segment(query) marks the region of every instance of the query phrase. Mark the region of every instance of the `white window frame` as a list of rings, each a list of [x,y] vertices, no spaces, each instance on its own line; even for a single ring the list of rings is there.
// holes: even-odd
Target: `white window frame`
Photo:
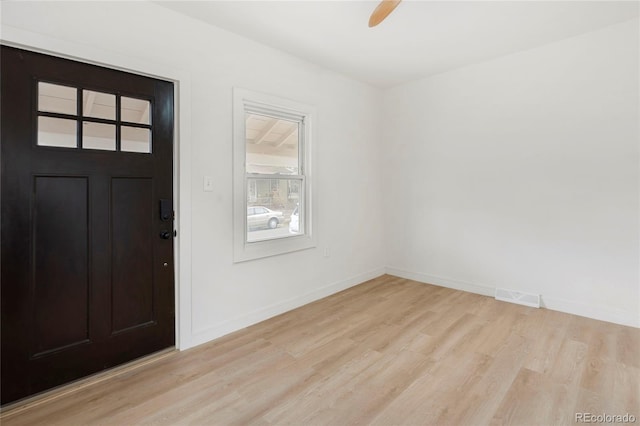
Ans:
[[[316,247],[317,241],[314,223],[316,216],[316,206],[313,182],[315,133],[314,121],[316,116],[316,109],[309,105],[272,95],[234,87],[233,94],[233,244],[234,249],[233,258],[234,263],[283,254]],[[289,115],[301,117],[303,121],[299,159],[300,174],[304,176],[301,189],[303,196],[302,216],[300,220],[304,227],[304,233],[280,238],[251,242],[247,242],[247,193],[248,189],[246,167],[246,125],[245,114],[248,110],[252,112],[258,111],[273,112],[283,115]],[[273,178],[287,178],[287,175],[274,175]]]

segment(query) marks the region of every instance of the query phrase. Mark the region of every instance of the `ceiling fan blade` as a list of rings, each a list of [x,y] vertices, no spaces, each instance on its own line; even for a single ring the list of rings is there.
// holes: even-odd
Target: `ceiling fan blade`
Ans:
[[[397,7],[401,0],[382,0],[380,4],[376,8],[371,15],[368,25],[370,27],[374,27],[380,23]]]

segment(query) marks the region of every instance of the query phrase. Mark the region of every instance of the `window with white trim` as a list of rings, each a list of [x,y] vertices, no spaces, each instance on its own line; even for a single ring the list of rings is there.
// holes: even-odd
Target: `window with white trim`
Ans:
[[[234,88],[234,261],[245,261],[314,247],[312,181],[312,132],[313,108],[304,104],[270,95]]]

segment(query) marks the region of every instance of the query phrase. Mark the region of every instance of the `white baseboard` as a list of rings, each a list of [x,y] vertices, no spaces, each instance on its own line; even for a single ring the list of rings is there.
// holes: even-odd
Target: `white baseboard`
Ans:
[[[622,310],[604,306],[597,306],[561,299],[550,298],[541,296],[541,306],[548,309],[558,311],[589,318],[618,324],[638,328],[640,328],[640,313],[636,312],[635,314]]]
[[[460,280],[422,273],[413,272],[391,267],[386,267],[386,272],[387,274],[424,283],[473,293],[493,297],[496,288],[490,286],[482,285]]]
[[[541,299],[541,307],[548,309],[562,312],[584,317],[633,327],[640,328],[640,312],[633,313],[605,306],[600,306],[590,305],[578,302],[546,297],[542,294]],[[493,297],[495,292],[495,287],[449,278],[423,273],[408,271],[392,267],[386,267],[386,273],[392,275],[420,282],[439,286]]]
[[[377,269],[343,280],[331,284],[302,295],[268,306],[195,332],[191,335],[190,342],[192,347],[202,344],[286,312],[375,278],[387,274],[420,282],[492,297],[496,291],[494,287],[436,275],[408,271],[392,267]],[[552,310],[633,327],[640,328],[640,316],[625,311],[599,306],[594,306],[566,300],[550,298],[542,296],[542,307]]]
[[[380,268],[343,280],[333,283],[310,292],[254,311],[195,332],[191,335],[189,347],[193,347],[205,343],[233,332],[265,320],[323,298],[367,281],[376,278],[385,274],[385,268]],[[180,348],[183,350],[188,348]]]

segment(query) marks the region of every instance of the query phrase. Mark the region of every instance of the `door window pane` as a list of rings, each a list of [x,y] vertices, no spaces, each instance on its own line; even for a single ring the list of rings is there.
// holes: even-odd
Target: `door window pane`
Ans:
[[[251,113],[247,113],[245,118],[246,126],[246,173],[295,175],[300,173],[299,160],[299,132],[300,122],[282,119]]]
[[[115,151],[116,149],[116,125],[88,122],[84,122],[83,125],[82,145],[83,149],[91,149]]]
[[[38,124],[37,145],[41,146],[45,146],[73,148],[77,148],[77,121],[75,120],[55,118],[39,116],[38,119]]]
[[[151,153],[151,133],[150,129],[121,126],[121,151],[128,152]]]
[[[88,117],[107,119],[111,120],[115,120],[116,116],[115,112],[116,110],[116,96],[112,94],[88,90],[83,90],[83,116]]]
[[[151,124],[150,115],[150,102],[146,100],[131,98],[122,96],[121,99],[121,120],[127,122],[145,124]]]
[[[38,82],[38,111],[45,112],[49,112],[76,115],[77,113],[77,89],[73,87],[41,82]]]
[[[246,242],[253,242],[288,237],[293,235],[304,234],[300,221],[299,209],[301,204],[300,193],[294,200],[288,196],[289,188],[293,187],[297,188],[299,192],[303,182],[301,178],[292,179],[280,178],[269,179],[257,178],[248,178],[247,207],[247,229]]]

